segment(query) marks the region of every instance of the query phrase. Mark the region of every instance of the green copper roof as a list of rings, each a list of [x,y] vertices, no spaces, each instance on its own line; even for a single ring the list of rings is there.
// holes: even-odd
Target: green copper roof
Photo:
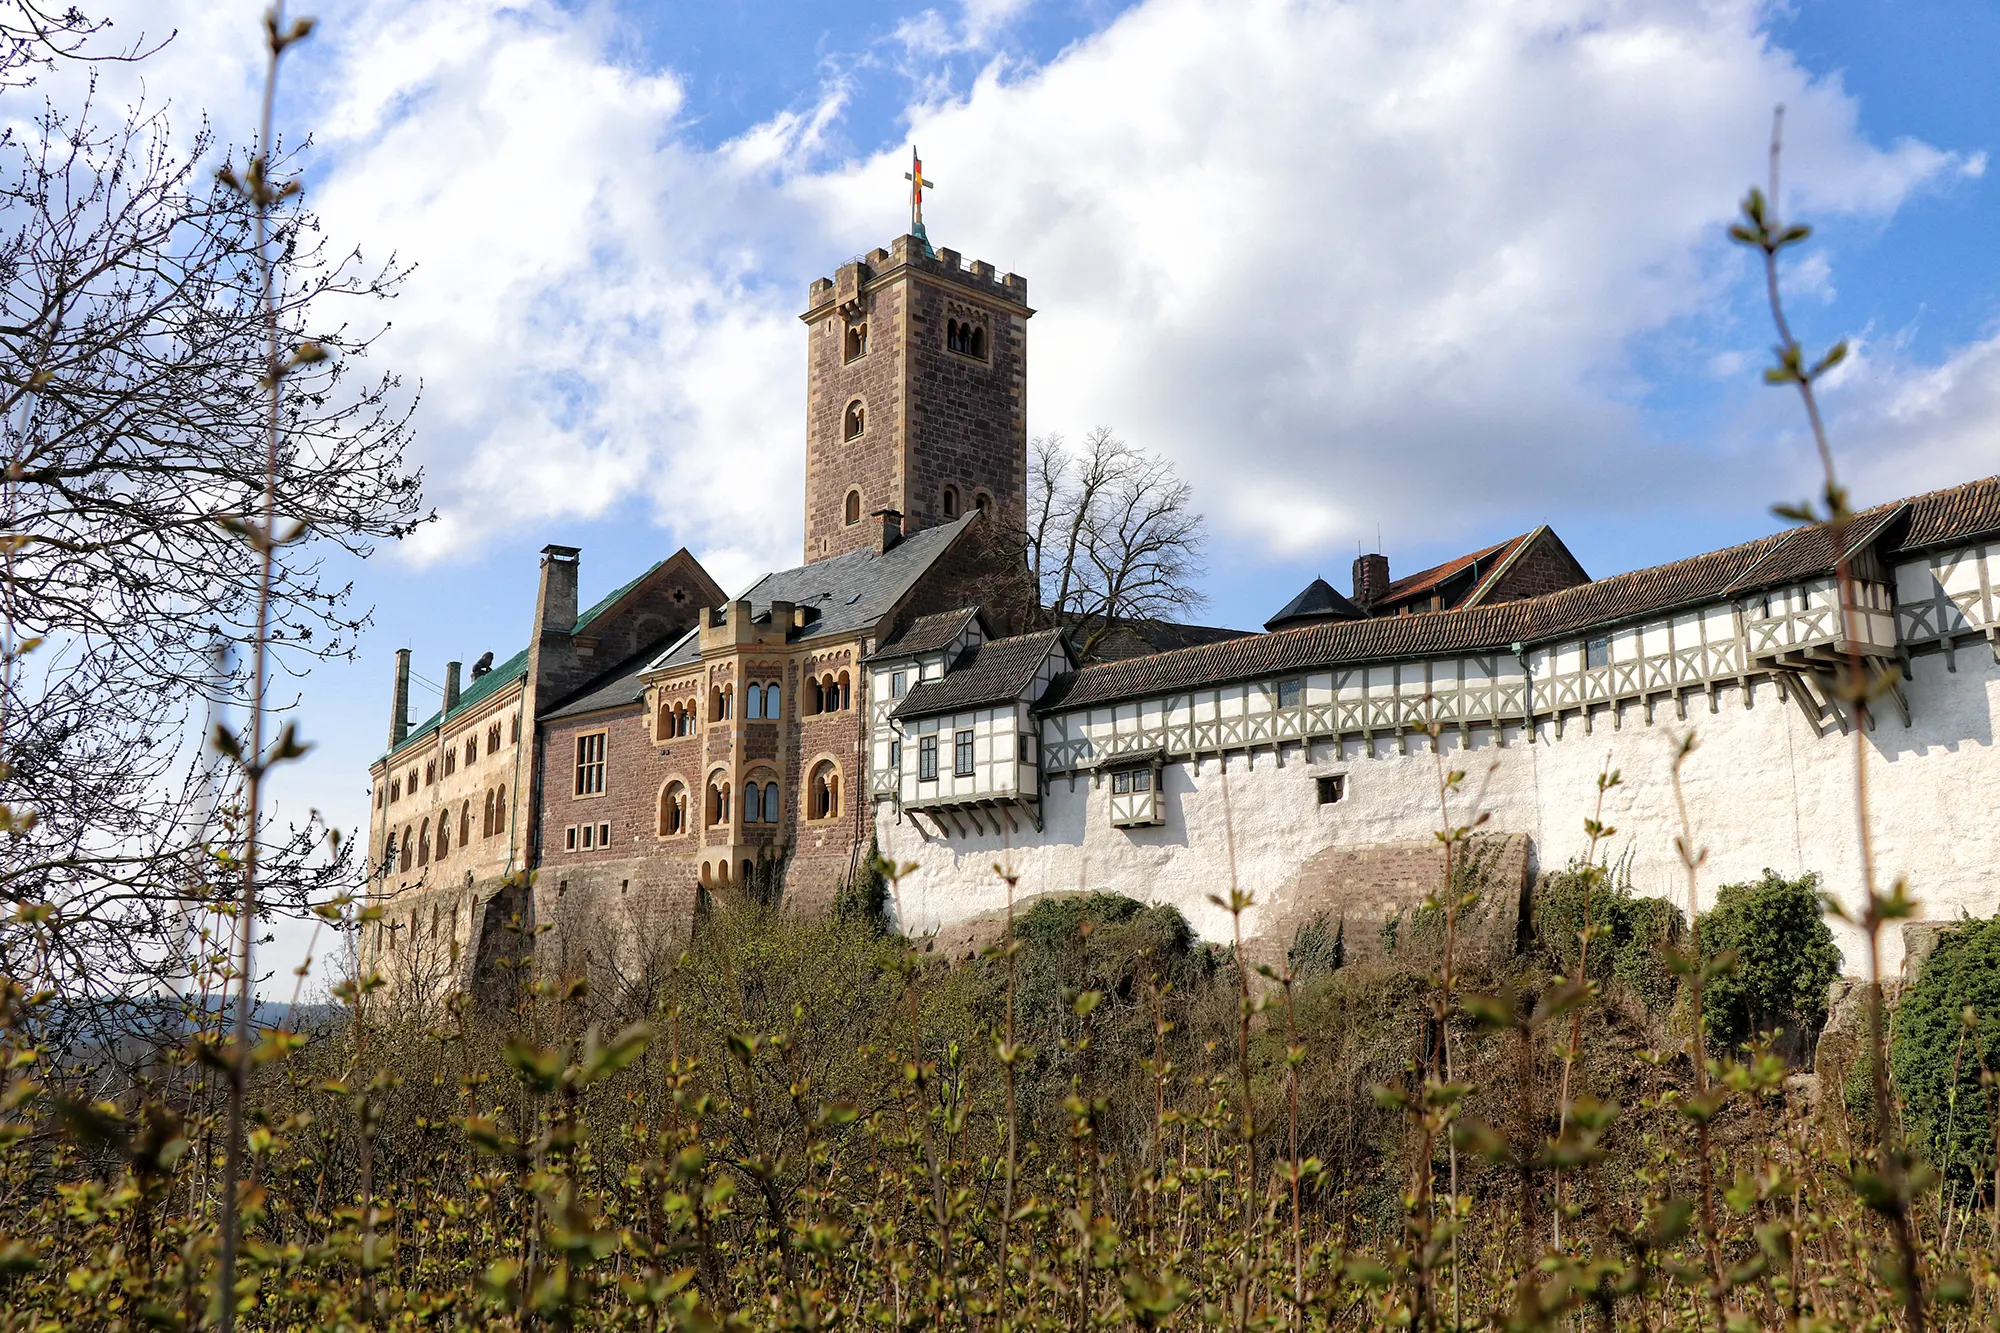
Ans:
[[[529,652],[523,648],[466,686],[448,717],[456,718],[479,704],[505,685],[525,676]],[[570,631],[577,634],[666,562],[662,559],[596,602],[578,617]],[[403,743],[386,752],[383,758],[389,759],[418,747],[449,718],[435,711],[431,716],[412,728]]]

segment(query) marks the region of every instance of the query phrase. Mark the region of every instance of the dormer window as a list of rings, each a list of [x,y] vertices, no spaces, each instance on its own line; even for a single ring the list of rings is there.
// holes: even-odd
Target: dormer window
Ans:
[[[844,418],[844,436],[848,439],[858,438],[865,430],[865,407],[859,400],[855,400],[847,406]]]
[[[846,362],[852,362],[866,355],[868,348],[868,327],[866,322],[858,322],[847,326],[845,333],[845,351],[844,358]]]

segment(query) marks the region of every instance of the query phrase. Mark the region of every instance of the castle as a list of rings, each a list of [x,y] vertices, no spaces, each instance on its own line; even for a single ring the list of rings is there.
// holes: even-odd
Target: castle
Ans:
[[[519,948],[512,927],[536,928],[551,948],[628,968],[678,946],[719,893],[823,912],[864,873],[870,847],[915,869],[896,884],[896,924],[912,933],[975,925],[1015,897],[1093,889],[1176,905],[1205,937],[1228,939],[1234,924],[1213,899],[1235,886],[1255,896],[1244,933],[1278,951],[1307,920],[1333,921],[1353,949],[1381,948],[1438,883],[1437,828],[1478,804],[1494,898],[1513,921],[1534,875],[1585,853],[1601,770],[1621,771],[1601,818],[1618,830],[1603,847],[1640,892],[1686,899],[1671,771],[1678,737],[1693,727],[1702,743],[1682,772],[1702,896],[1763,871],[1813,872],[1850,907],[1861,892],[1852,817],[1854,744],[1828,690],[1843,638],[1826,531],[1794,529],[1651,569],[1593,581],[1547,527],[1401,579],[1379,553],[1357,559],[1348,595],[1317,579],[1254,633],[1171,626],[1117,660],[1079,663],[1060,631],[1017,632],[1023,572],[995,538],[1026,519],[1026,281],[930,245],[919,229],[811,284],[804,314],[808,382],[803,564],[767,575],[732,600],[684,549],[580,611],[577,547],[547,546],[528,644],[499,665],[448,663],[437,713],[411,726],[408,649],[398,654],[388,749],[371,765],[370,898],[384,909],[367,945],[388,974],[470,984]],[[1933,920],[2000,908],[1994,719],[2000,664],[2000,477],[1865,510],[1848,535],[1864,598],[1856,647],[1895,681],[1864,718],[1880,871],[1905,876]],[[1455,813],[1440,812],[1443,769],[1468,774]],[[1837,924],[1850,973],[1864,960],[1855,932]]]

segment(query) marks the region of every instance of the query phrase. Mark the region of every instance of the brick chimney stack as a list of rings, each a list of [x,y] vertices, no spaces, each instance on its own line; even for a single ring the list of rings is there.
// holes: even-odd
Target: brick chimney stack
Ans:
[[[443,694],[442,715],[447,715],[457,707],[461,691],[461,675],[462,663],[457,661],[447,662]]]
[[[895,508],[885,508],[874,512],[870,515],[878,521],[880,526],[877,547],[878,553],[886,553],[903,540],[904,532],[903,514]]]
[[[1386,556],[1378,553],[1370,553],[1358,557],[1353,564],[1353,600],[1365,609],[1372,610],[1377,601],[1386,595],[1390,583],[1389,564]]]
[[[397,649],[394,681],[389,748],[393,750],[407,738],[409,726],[408,717],[409,686],[411,650],[407,648]]]

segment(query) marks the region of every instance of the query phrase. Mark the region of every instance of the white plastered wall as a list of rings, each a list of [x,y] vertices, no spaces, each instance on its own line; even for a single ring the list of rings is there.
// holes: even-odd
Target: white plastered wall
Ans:
[[[885,805],[877,810],[883,853],[919,867],[899,888],[897,910],[905,930],[930,930],[1003,908],[1006,890],[992,866],[1008,861],[1019,875],[1017,895],[1096,889],[1174,905],[1205,938],[1227,939],[1228,915],[1208,900],[1236,883],[1267,902],[1280,893],[1305,859],[1326,846],[1427,839],[1439,825],[1436,761],[1426,736],[1409,732],[1363,740],[1296,742],[1228,754],[1227,775],[1215,754],[1164,766],[1164,826],[1123,830],[1109,826],[1108,793],[1088,772],[1050,778],[1040,835],[938,838]],[[1543,869],[1583,853],[1598,774],[1608,762],[1624,779],[1605,801],[1605,821],[1618,829],[1607,850],[1614,860],[1629,853],[1635,890],[1686,904],[1686,881],[1673,846],[1678,827],[1670,775],[1678,737],[1691,728],[1701,743],[1682,770],[1693,838],[1707,852],[1697,880],[1704,909],[1719,885],[1756,878],[1766,866],[1790,875],[1814,870],[1840,902],[1857,910],[1862,894],[1854,808],[1855,740],[1829,725],[1824,734],[1766,678],[1759,678],[1747,710],[1739,686],[1721,685],[1711,714],[1704,698],[1691,699],[1685,723],[1663,706],[1650,725],[1639,702],[1596,709],[1589,730],[1572,713],[1561,731],[1541,723],[1531,745],[1517,726],[1498,747],[1491,726],[1472,726],[1467,750],[1454,728],[1441,739],[1446,766],[1465,769],[1467,798],[1483,790],[1490,831],[1529,834]],[[1992,733],[2000,680],[1991,651],[1959,647],[1954,672],[1937,652],[1913,659],[1910,726],[1885,703],[1865,741],[1879,887],[1906,875],[1927,919],[1993,914],[2000,904],[2000,756]],[[1864,937],[1837,920],[1834,927],[1849,975],[1866,971]],[[1321,807],[1312,778],[1329,772],[1349,775],[1344,800]],[[1883,936],[1884,969],[1900,966],[1900,939],[1892,930]]]

